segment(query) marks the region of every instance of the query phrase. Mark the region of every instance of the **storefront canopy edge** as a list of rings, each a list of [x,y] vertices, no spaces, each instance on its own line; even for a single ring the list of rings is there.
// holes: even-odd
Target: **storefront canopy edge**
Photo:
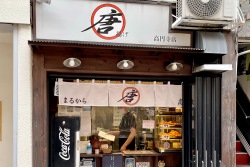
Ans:
[[[149,51],[168,52],[176,52],[191,53],[195,53],[200,54],[204,53],[204,49],[195,48],[179,47],[174,47],[155,45],[146,45],[126,44],[120,44],[108,43],[88,42],[83,42],[65,41],[61,41],[55,40],[57,41],[47,40],[32,40],[27,43],[33,47],[38,47],[36,48],[43,47],[63,47],[82,48],[87,48],[92,49],[90,48],[98,49],[96,48],[105,49],[125,50],[134,50]]]

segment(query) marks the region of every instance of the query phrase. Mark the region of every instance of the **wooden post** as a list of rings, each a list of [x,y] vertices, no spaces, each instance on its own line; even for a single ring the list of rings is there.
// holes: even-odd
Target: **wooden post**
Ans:
[[[46,99],[47,101],[46,91],[47,87],[46,86],[46,71],[44,68],[44,58],[43,56],[39,56],[34,53],[33,60],[33,75],[32,73],[33,81],[33,119],[32,117],[33,125],[33,167],[46,167],[49,161],[48,152],[48,127],[49,129],[48,122],[48,112],[46,106],[47,106]]]
[[[234,70],[226,72],[222,74],[222,116],[221,114],[222,122],[221,132],[222,134],[222,163],[221,167],[235,167],[236,165],[236,94],[237,72],[237,56],[236,35],[232,32],[225,32],[224,34],[226,38],[228,50],[228,54],[223,56],[222,60],[223,64],[232,64]]]

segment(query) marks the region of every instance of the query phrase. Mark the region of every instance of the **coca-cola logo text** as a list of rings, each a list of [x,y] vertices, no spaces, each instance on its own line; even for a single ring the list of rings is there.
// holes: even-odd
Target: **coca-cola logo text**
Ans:
[[[69,160],[70,158],[69,149],[70,151],[70,129],[66,128],[64,128],[64,131],[59,125],[59,139],[61,142],[61,152],[59,152],[59,156],[63,159],[65,160]]]

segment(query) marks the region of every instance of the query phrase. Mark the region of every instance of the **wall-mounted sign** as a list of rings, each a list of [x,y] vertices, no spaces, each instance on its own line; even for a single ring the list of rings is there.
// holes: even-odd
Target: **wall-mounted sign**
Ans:
[[[152,4],[127,3],[121,2],[90,1],[68,0],[56,0],[49,5],[44,3],[40,4],[36,4],[36,39],[63,40],[89,42],[106,42],[111,43],[134,44],[156,45],[175,46],[182,46],[187,47],[191,46],[191,33],[169,33],[170,15],[170,7],[166,5]]]
[[[126,25],[126,21],[125,16],[121,9],[113,4],[102,4],[96,8],[93,12],[91,16],[91,18],[90,27],[87,28],[80,32],[84,32],[90,29],[92,29],[95,33],[98,36],[106,40],[112,40],[118,38],[124,31]]]

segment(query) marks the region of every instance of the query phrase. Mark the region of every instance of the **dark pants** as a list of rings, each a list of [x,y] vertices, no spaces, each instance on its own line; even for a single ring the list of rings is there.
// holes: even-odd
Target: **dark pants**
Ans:
[[[135,137],[131,142],[126,148],[128,150],[135,150]],[[119,138],[119,148],[121,148],[123,144],[124,144],[127,139],[128,138]]]

